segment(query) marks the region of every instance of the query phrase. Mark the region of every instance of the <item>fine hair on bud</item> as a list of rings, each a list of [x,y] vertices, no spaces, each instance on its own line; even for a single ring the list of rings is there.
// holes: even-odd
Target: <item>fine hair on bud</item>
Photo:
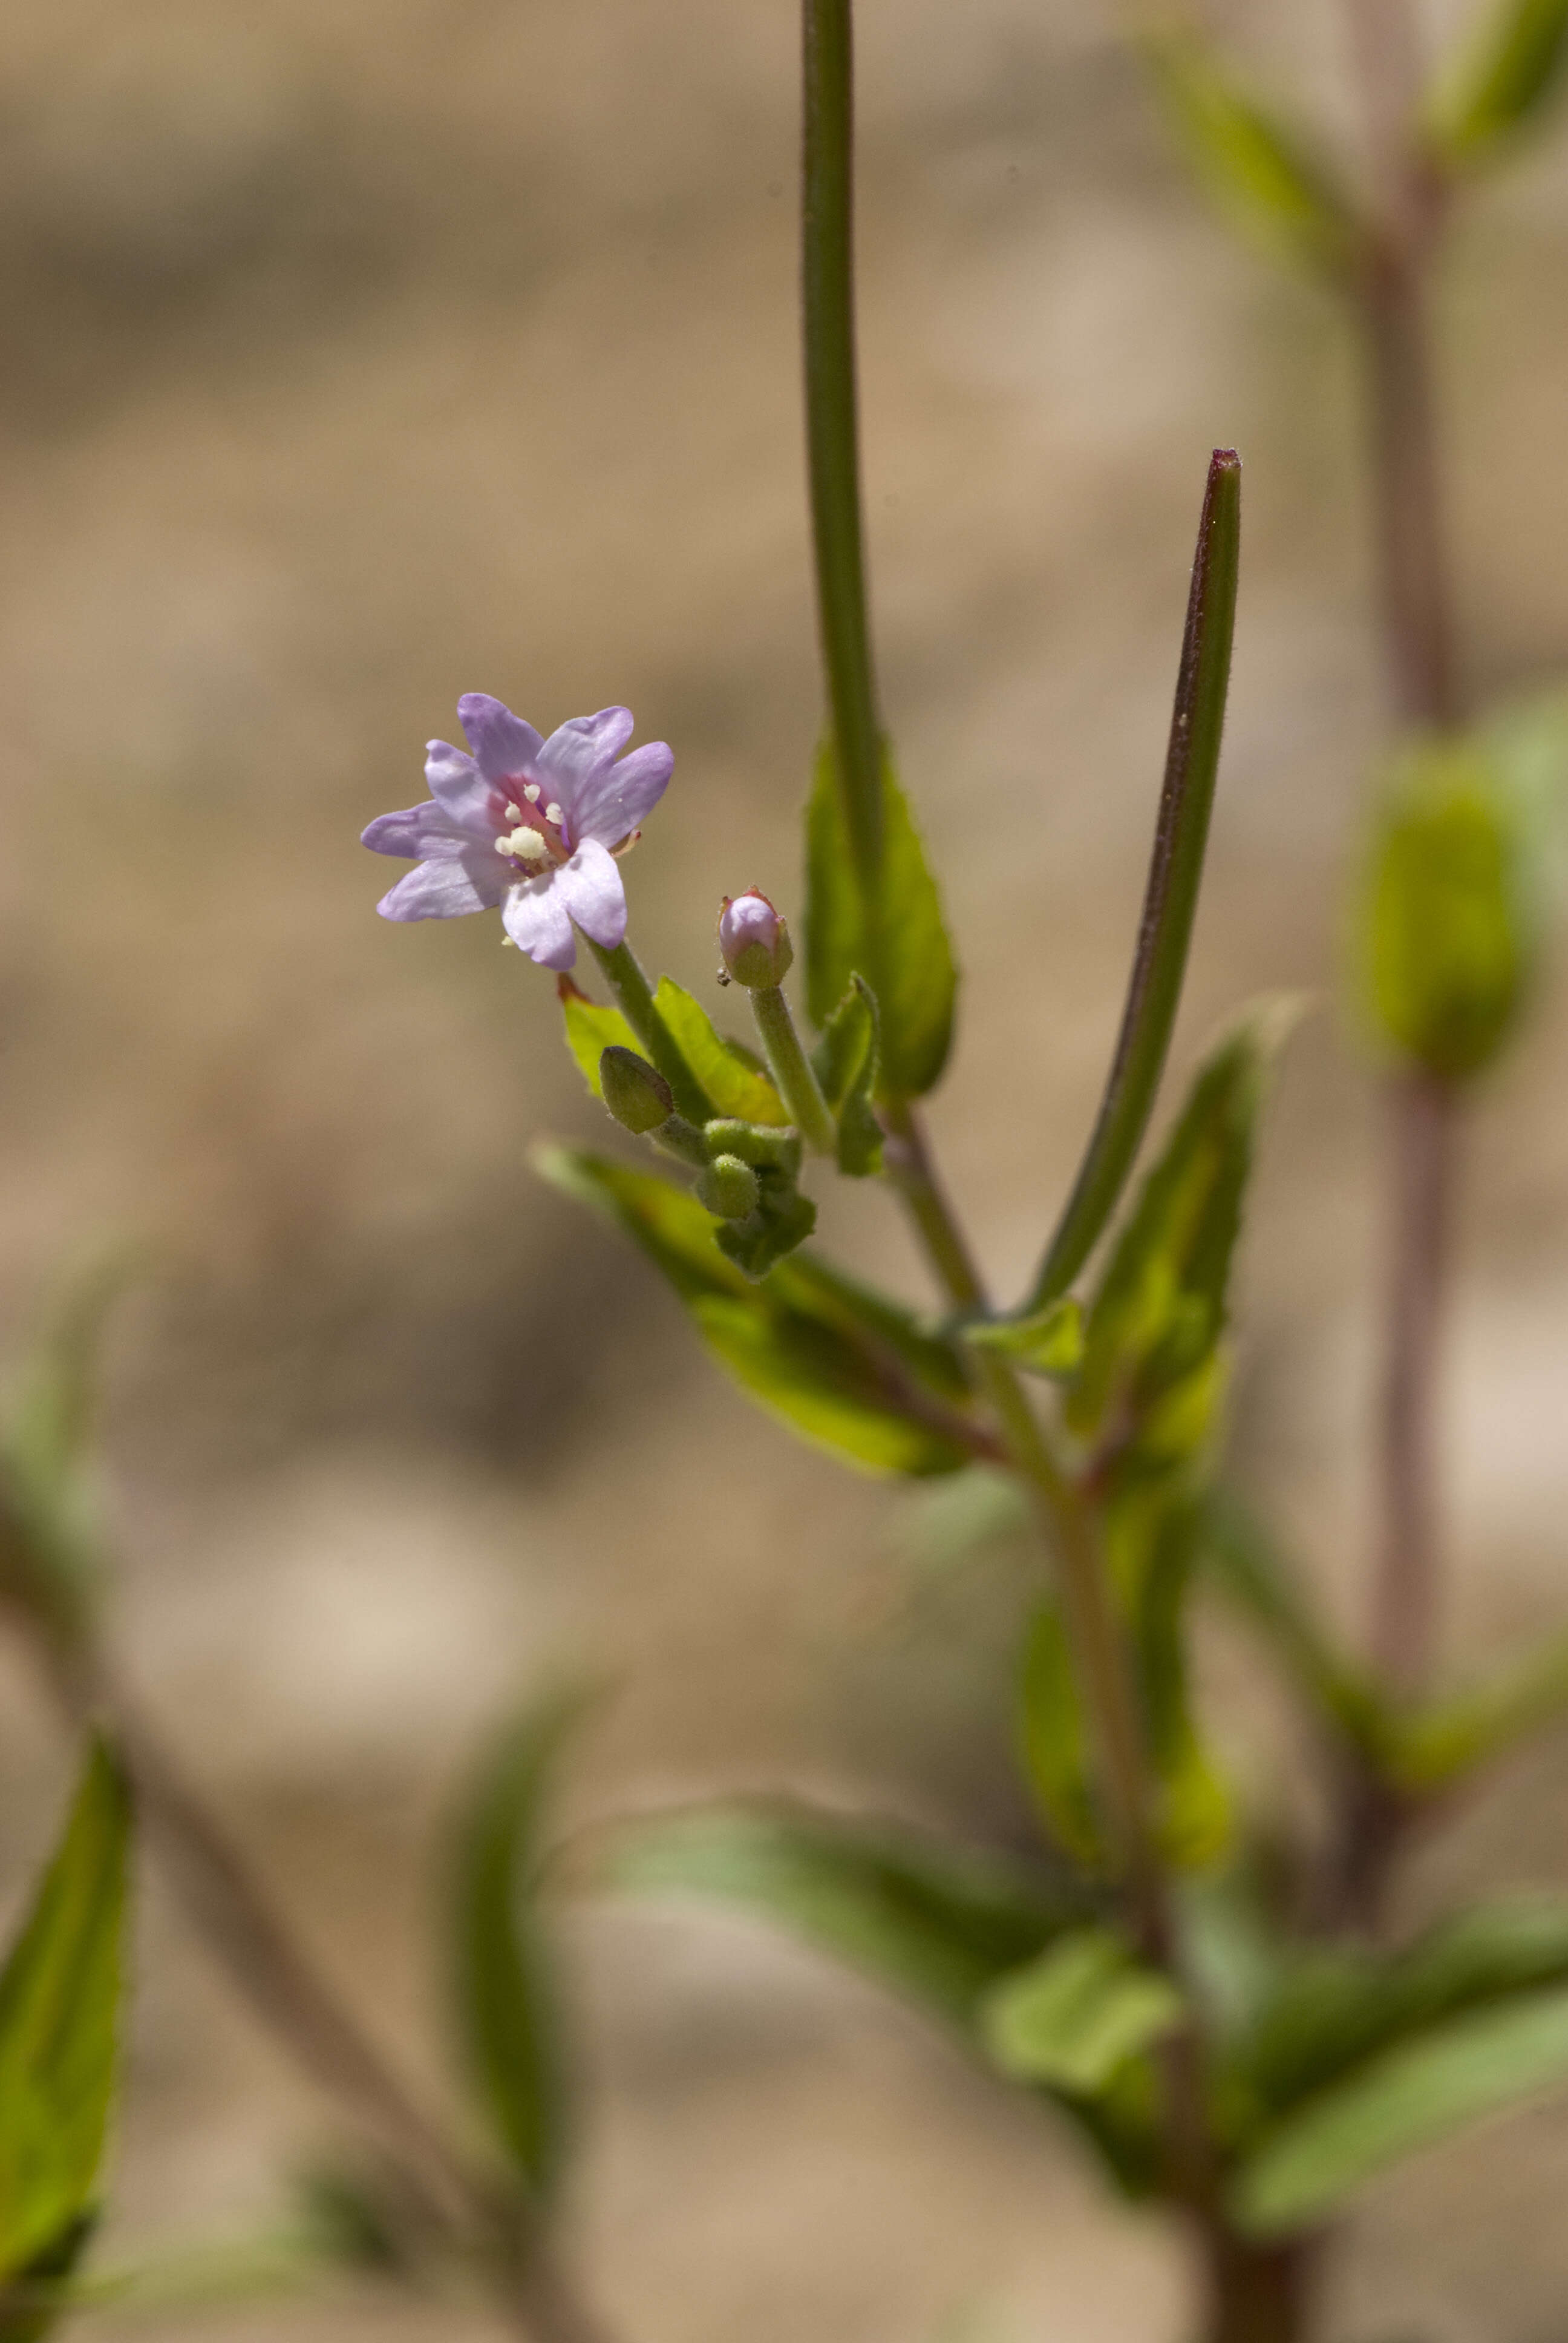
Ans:
[[[722,1153],[713,1159],[696,1182],[696,1194],[706,1208],[717,1217],[729,1221],[745,1220],[757,1207],[760,1192],[756,1172],[737,1156]]]
[[[794,953],[785,921],[764,895],[752,889],[736,899],[725,898],[719,925],[719,948],[726,970],[732,979],[752,990],[779,986],[791,964]]]
[[[618,1044],[604,1049],[599,1061],[600,1087],[605,1105],[614,1119],[624,1128],[641,1136],[657,1131],[669,1119],[675,1107],[671,1088],[656,1068],[634,1051]]]

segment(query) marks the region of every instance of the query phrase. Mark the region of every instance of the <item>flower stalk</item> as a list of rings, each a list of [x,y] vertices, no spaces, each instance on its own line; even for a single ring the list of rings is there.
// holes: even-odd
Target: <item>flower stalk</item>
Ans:
[[[754,1017],[780,1098],[809,1148],[817,1154],[832,1155],[836,1146],[836,1128],[817,1078],[799,1039],[787,995],[780,985],[752,987],[749,996]]]

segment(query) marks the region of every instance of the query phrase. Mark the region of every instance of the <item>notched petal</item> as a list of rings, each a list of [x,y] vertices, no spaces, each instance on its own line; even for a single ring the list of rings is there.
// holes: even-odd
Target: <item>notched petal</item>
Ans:
[[[497,699],[484,693],[465,694],[457,703],[460,720],[482,776],[492,787],[520,778],[531,778],[543,744],[539,734]]]
[[[554,874],[554,884],[572,919],[594,942],[608,950],[616,949],[624,940],[628,920],[627,902],[618,867],[604,846],[591,839],[579,847],[569,861]]]
[[[503,907],[503,922],[514,943],[537,963],[561,971],[575,964],[576,945],[571,920],[560,884],[561,870],[509,888]]]
[[[574,830],[578,839],[595,839],[607,847],[613,847],[638,827],[661,798],[673,770],[673,752],[666,742],[655,742],[642,746],[580,786],[574,815]]]

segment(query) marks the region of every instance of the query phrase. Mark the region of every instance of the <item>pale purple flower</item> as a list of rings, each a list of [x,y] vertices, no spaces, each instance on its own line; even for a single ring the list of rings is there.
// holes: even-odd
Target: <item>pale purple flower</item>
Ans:
[[[453,917],[499,906],[508,937],[536,962],[558,970],[570,969],[576,959],[574,924],[599,946],[614,950],[623,939],[628,915],[615,856],[634,842],[641,821],[661,797],[674,759],[667,743],[650,743],[619,758],[635,719],[620,706],[565,723],[547,739],[487,694],[467,694],[459,700],[458,712],[471,755],[438,740],[428,743],[426,771],[432,799],[407,810],[384,814],[365,829],[361,841],[374,851],[419,860],[377,904],[382,917],[399,921]]]

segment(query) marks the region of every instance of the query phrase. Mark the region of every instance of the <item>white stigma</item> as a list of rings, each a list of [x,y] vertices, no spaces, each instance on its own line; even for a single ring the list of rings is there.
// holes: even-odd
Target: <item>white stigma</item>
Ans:
[[[507,843],[507,850],[525,864],[538,868],[549,860],[548,850],[541,832],[530,827],[518,827],[513,830]]]

